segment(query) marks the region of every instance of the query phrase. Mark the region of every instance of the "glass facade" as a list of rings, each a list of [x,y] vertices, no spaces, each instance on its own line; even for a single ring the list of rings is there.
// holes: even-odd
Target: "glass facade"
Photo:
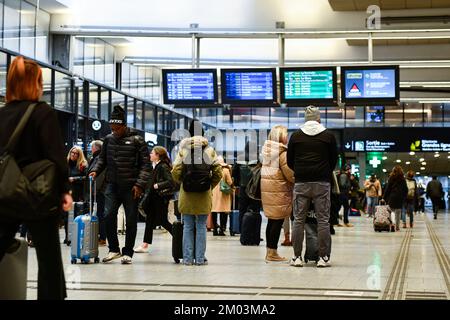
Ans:
[[[50,19],[50,14],[43,10],[36,10],[35,4],[24,0],[4,0],[0,2],[0,46],[15,52],[19,52],[28,57],[37,59],[43,62],[48,62],[48,51]]]
[[[161,69],[153,66],[138,66],[124,62],[122,64],[122,78],[121,87],[122,91],[126,92],[132,95],[149,100],[155,103],[161,103],[161,92],[160,77]]]

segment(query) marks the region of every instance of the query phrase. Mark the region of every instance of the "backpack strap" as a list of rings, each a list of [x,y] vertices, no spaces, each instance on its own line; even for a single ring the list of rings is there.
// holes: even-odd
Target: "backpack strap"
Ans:
[[[5,148],[10,154],[12,149],[13,151],[20,137],[29,119],[37,104],[38,103],[33,103],[28,106],[26,111],[15,129],[12,134]]]

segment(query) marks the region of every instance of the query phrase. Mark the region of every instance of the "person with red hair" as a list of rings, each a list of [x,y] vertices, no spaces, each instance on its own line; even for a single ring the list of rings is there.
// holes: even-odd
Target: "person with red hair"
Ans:
[[[54,205],[66,211],[70,210],[73,200],[69,193],[68,174],[67,162],[65,158],[63,140],[56,113],[47,103],[40,101],[43,91],[43,81],[41,69],[37,63],[19,56],[12,61],[7,77],[6,100],[6,105],[0,109],[0,151],[3,150],[17,125],[25,113],[32,104],[36,104],[28,121],[15,147],[9,151],[14,157],[20,168],[32,163],[45,159],[52,161],[57,166],[58,180],[57,192],[61,194],[60,201]],[[12,248],[17,247],[17,242],[14,238],[20,224],[25,223],[28,227],[32,235],[38,262],[38,291],[37,296],[39,300],[44,299],[61,300],[67,297],[66,290],[64,272],[61,255],[59,232],[59,221],[60,215],[48,214],[46,219],[25,221],[8,219],[0,217],[0,261],[2,260],[6,252],[10,252]],[[0,275],[1,278],[9,275]]]

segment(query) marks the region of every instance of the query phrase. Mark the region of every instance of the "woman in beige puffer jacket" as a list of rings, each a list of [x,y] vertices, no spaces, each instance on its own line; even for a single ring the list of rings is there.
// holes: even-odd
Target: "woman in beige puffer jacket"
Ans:
[[[285,218],[290,216],[292,211],[292,202],[294,181],[294,173],[287,165],[287,128],[280,125],[274,127],[269,134],[268,139],[265,143],[262,150],[263,164],[261,171],[261,197],[264,213],[268,220],[266,232],[267,248],[266,261],[286,261],[286,257],[280,257],[277,252],[277,246],[282,226]]]

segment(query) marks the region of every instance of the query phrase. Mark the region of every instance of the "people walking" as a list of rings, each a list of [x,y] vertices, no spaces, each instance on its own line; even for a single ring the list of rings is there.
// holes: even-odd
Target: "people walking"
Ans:
[[[426,191],[426,195],[428,199],[431,199],[432,203],[434,218],[435,219],[437,219],[437,215],[439,211],[441,202],[444,195],[444,193],[442,185],[435,175],[434,177],[433,175],[432,181],[430,181],[427,185]]]
[[[406,178],[407,190],[408,188],[405,206],[407,212],[403,211],[402,218],[403,224],[403,228],[407,228],[406,219],[406,215],[409,215],[409,220],[410,228],[413,228],[414,222],[414,212],[416,205],[418,201],[418,191],[417,184],[414,178],[414,171],[410,170],[407,173]]]
[[[395,221],[393,222],[396,226],[391,226],[392,229],[395,229],[395,231],[399,231],[400,220],[403,207],[407,196],[408,190],[406,182],[403,171],[401,166],[396,165],[393,169],[390,175],[385,189],[383,198],[389,206],[395,215]]]
[[[382,194],[382,190],[381,185],[375,174],[372,174],[369,179],[365,180],[364,187],[366,192],[367,202],[367,212],[369,217],[373,217],[375,208],[378,204],[378,200],[381,196]]]

